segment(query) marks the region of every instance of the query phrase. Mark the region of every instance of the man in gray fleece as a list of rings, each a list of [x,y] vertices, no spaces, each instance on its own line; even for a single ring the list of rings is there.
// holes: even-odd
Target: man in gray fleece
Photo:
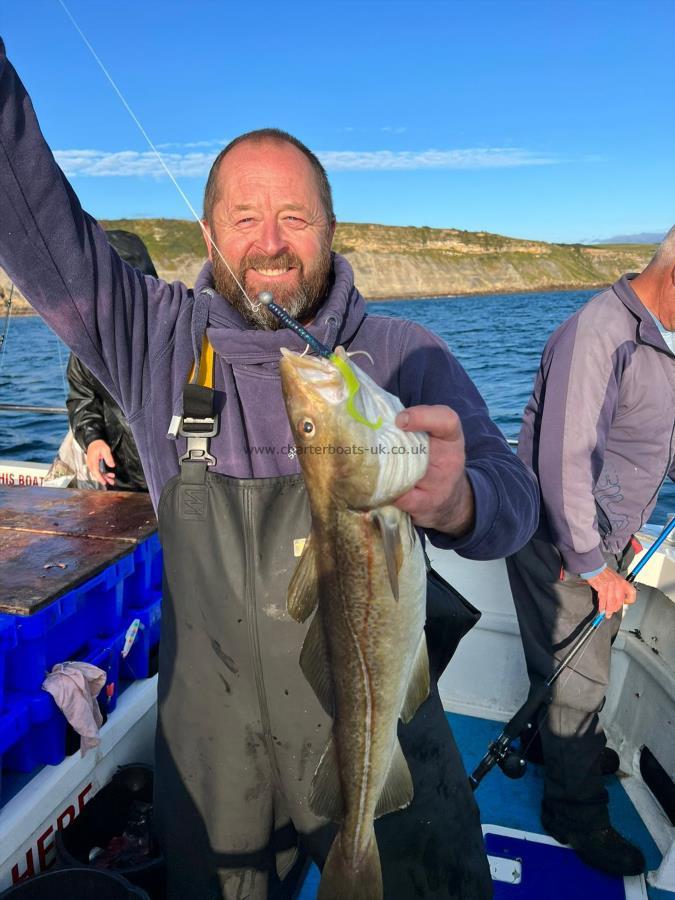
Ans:
[[[533,534],[538,513],[537,486],[532,474],[509,449],[473,384],[443,342],[413,322],[368,315],[347,260],[330,251],[335,222],[329,183],[318,159],[292,136],[268,129],[238,138],[218,156],[209,178],[204,202],[209,258],[193,290],[146,275],[122,262],[98,224],[84,211],[40,133],[30,100],[0,42],[0,262],[45,320],[77,354],[121,406],[131,426],[157,512],[164,557],[164,583],[159,671],[154,820],[167,864],[167,900],[290,897],[296,889],[306,852],[322,866],[336,827],[313,814],[308,802],[312,779],[333,724],[297,664],[307,627],[292,620],[286,610],[287,587],[297,564],[295,546],[310,530],[309,508],[281,392],[279,372],[280,347],[303,351],[305,342],[247,299],[267,289],[324,344],[371,352],[354,359],[374,380],[402,399],[399,427],[431,433],[428,474],[398,502],[432,543],[480,560],[515,552]],[[387,900],[486,900],[492,892],[477,808],[438,694],[437,678],[451,654],[454,614],[451,598],[430,575],[427,594],[427,634],[432,682],[430,695],[399,735],[414,783],[414,801],[405,809],[377,819],[376,828]],[[185,386],[194,362],[201,384]]]
[[[646,269],[638,276],[626,276],[587,303],[556,330],[547,343],[521,428],[518,454],[538,476],[541,495],[541,521],[533,540],[506,561],[532,685],[547,678],[583,625],[600,610],[607,616],[581,655],[554,686],[552,701],[538,723],[546,770],[541,822],[559,841],[571,844],[588,864],[613,874],[635,875],[645,870],[643,854],[611,827],[602,775],[609,757],[598,715],[603,705],[608,681],[611,645],[619,627],[623,605],[635,601],[635,588],[624,578],[634,554],[631,537],[648,520],[665,477],[675,475],[675,356],[672,349],[675,325],[675,228],[671,230]]]

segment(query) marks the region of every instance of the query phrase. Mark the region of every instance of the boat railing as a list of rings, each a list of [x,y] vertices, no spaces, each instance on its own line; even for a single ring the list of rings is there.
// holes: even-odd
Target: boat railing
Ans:
[[[67,414],[68,411],[66,407],[36,406],[30,405],[12,404],[0,403],[0,412],[28,412],[42,414]],[[509,446],[516,447],[519,445],[517,439],[507,438],[507,442]]]
[[[67,414],[68,411],[66,407],[46,406],[40,406],[16,404],[10,404],[0,403],[0,412],[28,412],[33,413],[54,415]]]

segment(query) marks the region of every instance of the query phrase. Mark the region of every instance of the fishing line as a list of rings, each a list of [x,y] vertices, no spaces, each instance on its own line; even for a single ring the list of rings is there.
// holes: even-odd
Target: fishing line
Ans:
[[[120,89],[73,16],[63,0],[57,0],[69,19],[125,108],[181,197],[195,220],[199,225],[206,240],[221,259],[252,310],[258,310],[260,305],[253,302],[219,249],[188,198],[135,113],[125,98]]]
[[[62,379],[63,388],[64,396],[64,400],[67,399],[68,393],[68,389],[66,384],[65,369],[63,362],[61,343],[60,339],[54,333],[54,337],[56,341],[59,359],[59,367]]]
[[[15,286],[12,281],[11,285],[9,297],[7,301],[7,308],[3,333],[0,337],[0,373],[2,370],[6,353],[6,341],[9,330],[12,308],[12,303]]]
[[[354,351],[349,351],[345,354],[351,359],[353,356],[360,355],[365,355],[373,366],[375,365],[373,358],[369,352],[365,350],[358,350]]]
[[[381,417],[374,423],[367,420],[355,406],[354,401],[360,387],[357,377],[347,360],[342,359],[312,335],[283,309],[275,303],[271,292],[263,292],[257,297],[258,303],[253,302],[212,238],[187,196],[180,186],[167,164],[113,78],[63,0],[57,0],[60,5],[138,129],[186,205],[193,217],[200,227],[205,238],[224,264],[252,310],[257,311],[263,303],[287,327],[296,333],[321,356],[328,359],[338,368],[346,383],[348,391],[347,410],[354,419],[372,429],[378,429],[382,423]]]

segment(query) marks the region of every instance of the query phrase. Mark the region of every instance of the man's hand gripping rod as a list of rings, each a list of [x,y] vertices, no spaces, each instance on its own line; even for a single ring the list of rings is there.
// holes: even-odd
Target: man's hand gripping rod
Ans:
[[[490,745],[486,754],[469,778],[470,785],[474,791],[485,775],[497,764],[509,778],[520,778],[524,773],[526,764],[519,754],[510,749],[510,745],[526,728],[530,727],[540,707],[548,702],[550,689],[562,672],[566,669],[595,632],[605,617],[605,612],[600,612],[585,627],[575,641],[567,654],[548,679],[539,686],[506,725],[500,735]],[[675,518],[663,528],[659,536],[626,578],[627,582],[633,582],[638,574],[675,528]]]

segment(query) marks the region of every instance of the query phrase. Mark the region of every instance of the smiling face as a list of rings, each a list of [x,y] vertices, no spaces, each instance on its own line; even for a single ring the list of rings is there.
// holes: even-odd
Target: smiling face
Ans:
[[[217,194],[209,222],[204,223],[207,231],[252,300],[262,291],[271,291],[277,303],[283,306],[296,318],[307,319],[326,293],[330,268],[330,249],[335,223],[328,221],[322,204],[316,176],[309,161],[300,150],[286,142],[268,139],[261,141],[244,141],[233,148],[221,161],[217,179]],[[277,319],[264,307],[254,313],[218,253],[207,243],[209,258],[212,262],[215,288],[234,305],[247,320],[263,327],[277,327]]]

